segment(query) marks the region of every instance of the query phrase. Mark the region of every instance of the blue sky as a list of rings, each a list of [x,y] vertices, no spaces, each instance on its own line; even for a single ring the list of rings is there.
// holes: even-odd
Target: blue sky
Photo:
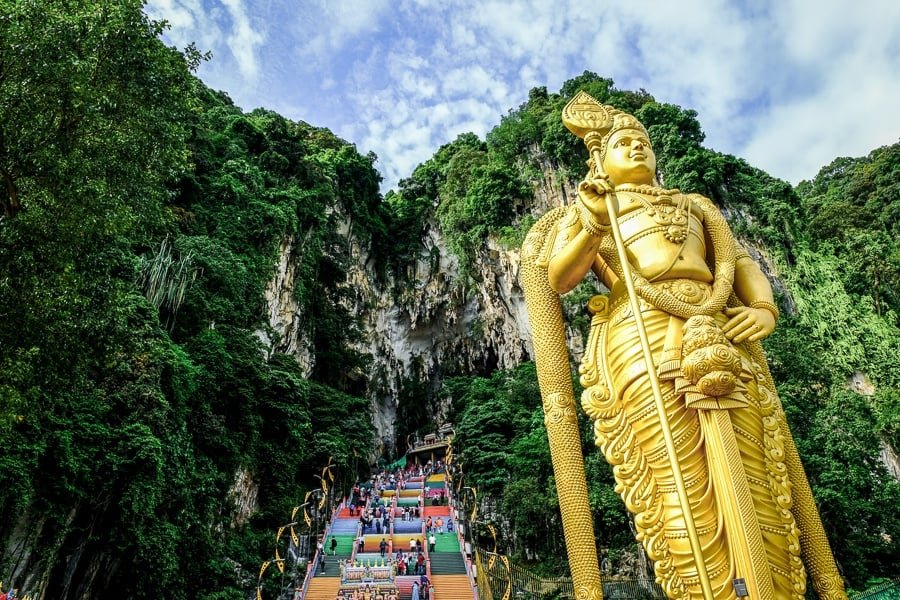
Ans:
[[[720,0],[647,0],[640,2],[573,0],[441,0],[148,0],[147,13],[171,22],[166,41],[181,48],[191,41],[214,56],[198,73],[209,86],[226,91],[241,108],[268,107],[290,118],[329,128],[364,151],[376,152],[385,190],[461,132],[472,131],[483,137],[510,109],[524,102],[531,87],[544,85],[553,93],[566,80],[588,70],[613,79],[619,89],[645,89],[657,99],[697,110],[709,148],[743,157],[752,164],[793,183],[812,177],[836,156],[858,156],[900,139],[900,2],[893,0],[770,0],[731,2]]]

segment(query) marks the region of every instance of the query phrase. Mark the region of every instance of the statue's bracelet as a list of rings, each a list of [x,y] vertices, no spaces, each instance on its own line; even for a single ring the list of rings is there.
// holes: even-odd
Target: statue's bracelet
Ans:
[[[780,312],[777,306],[771,302],[763,301],[755,301],[750,303],[750,307],[760,309],[765,309],[772,313],[776,321],[780,318]]]
[[[580,220],[583,228],[585,230],[591,235],[595,237],[601,237],[611,230],[611,226],[598,223],[588,209],[583,204],[579,203]]]

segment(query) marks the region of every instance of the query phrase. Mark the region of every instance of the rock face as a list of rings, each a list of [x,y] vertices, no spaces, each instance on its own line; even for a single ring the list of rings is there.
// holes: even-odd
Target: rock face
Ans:
[[[295,236],[287,236],[280,244],[273,277],[269,280],[264,293],[268,328],[259,330],[255,333],[270,351],[292,355],[296,358],[303,374],[307,376],[311,373],[314,362],[314,358],[308,338],[301,334],[302,313],[294,294],[297,270],[297,263],[295,255]]]
[[[519,285],[519,248],[505,248],[496,239],[488,239],[474,262],[473,283],[462,280],[459,266],[435,220],[428,223],[423,231],[419,258],[404,275],[404,281],[379,278],[368,247],[354,238],[348,220],[336,227],[349,249],[348,285],[353,298],[350,312],[359,316],[366,341],[357,349],[373,357],[368,376],[368,393],[378,436],[385,441],[394,441],[398,396],[405,380],[424,382],[435,391],[445,376],[457,374],[487,374],[496,369],[508,369],[532,358],[531,337],[522,290]],[[266,292],[267,329],[256,333],[270,350],[292,354],[308,374],[314,362],[311,345],[301,326],[303,316],[293,294],[296,270],[296,242],[291,236],[283,241]],[[543,179],[536,184],[530,211],[535,218],[575,197],[575,190],[547,163]],[[572,331],[569,336],[580,358],[580,335]],[[438,418],[448,407],[436,406]]]
[[[228,497],[231,504],[229,512],[231,519],[230,527],[234,528],[243,526],[249,520],[250,516],[258,510],[258,495],[259,489],[258,484],[254,481],[252,473],[248,469],[240,468],[235,473],[234,480],[228,493]]]

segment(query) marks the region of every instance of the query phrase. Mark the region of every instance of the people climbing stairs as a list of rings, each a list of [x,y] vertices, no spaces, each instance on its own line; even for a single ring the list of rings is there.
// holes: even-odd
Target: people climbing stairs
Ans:
[[[309,569],[303,600],[331,600],[364,596],[367,591],[372,599],[463,600],[474,599],[473,586],[455,526],[444,474],[439,470],[414,466],[394,473],[382,473],[371,481],[355,487],[353,496],[335,513],[323,539],[326,568]]]

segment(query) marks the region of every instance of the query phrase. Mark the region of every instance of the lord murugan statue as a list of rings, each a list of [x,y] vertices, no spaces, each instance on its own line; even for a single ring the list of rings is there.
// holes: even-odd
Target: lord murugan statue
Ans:
[[[658,186],[655,156],[645,127],[636,119],[581,92],[563,110],[563,123],[588,146],[589,170],[572,205],[552,210],[532,227],[523,245],[521,274],[532,330],[536,363],[576,598],[598,600],[602,595],[560,298],[592,271],[611,293],[592,297],[588,307],[594,316],[579,372],[584,389],[580,404],[593,422],[596,443],[613,468],[617,491],[632,514],[638,539],[654,563],[656,578],[670,599],[721,600],[748,597],[754,600],[803,600],[809,571],[814,589],[823,600],[847,599],[842,583],[760,344],[774,330],[779,314],[768,279],[737,241],[719,210],[705,197]]]

